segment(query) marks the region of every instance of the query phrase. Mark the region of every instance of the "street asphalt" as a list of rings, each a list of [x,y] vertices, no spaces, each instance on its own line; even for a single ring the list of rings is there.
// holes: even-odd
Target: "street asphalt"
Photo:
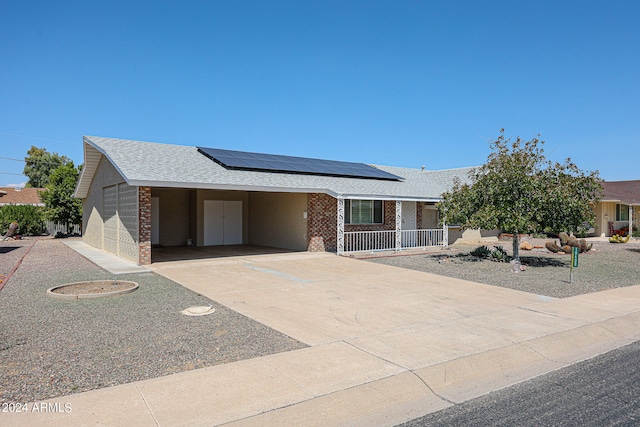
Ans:
[[[402,425],[402,427],[435,426],[579,426],[583,427],[622,426],[640,426],[640,340],[632,344],[609,352],[600,356],[489,394],[416,419]]]

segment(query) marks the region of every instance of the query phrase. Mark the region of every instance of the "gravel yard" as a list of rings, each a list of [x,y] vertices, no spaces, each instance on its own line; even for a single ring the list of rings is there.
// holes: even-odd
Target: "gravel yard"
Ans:
[[[535,249],[531,251],[520,250],[521,262],[527,266],[526,271],[514,274],[511,264],[503,262],[496,262],[471,256],[469,252],[480,245],[454,245],[450,251],[441,251],[413,255],[369,258],[368,261],[405,268],[529,292],[546,296],[561,298],[618,287],[640,285],[640,242],[635,239],[627,244],[613,244],[606,242],[595,242],[592,250],[579,255],[579,266],[574,268],[573,281],[569,284],[571,255],[552,254],[545,249]],[[484,245],[492,249],[496,245],[502,245],[511,256],[511,241]],[[534,246],[544,246],[545,239],[527,239]]]
[[[151,378],[188,370],[302,348],[306,345],[239,314],[154,273],[119,275],[118,279],[138,282],[141,287],[135,292],[117,297],[66,301],[46,297],[46,289],[57,285],[88,280],[113,279],[112,275],[91,263],[58,240],[43,238],[30,240],[0,242],[0,281],[4,279],[26,253],[22,263],[0,292],[0,402],[24,403]],[[217,310],[211,315],[195,317],[185,316],[179,313],[189,306],[210,306]]]

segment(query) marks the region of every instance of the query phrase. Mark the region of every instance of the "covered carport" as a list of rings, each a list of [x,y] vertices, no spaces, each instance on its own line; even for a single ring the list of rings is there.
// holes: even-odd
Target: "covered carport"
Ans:
[[[185,259],[191,256],[197,258],[208,257],[223,257],[237,255],[307,250],[306,238],[307,234],[306,214],[307,208],[307,193],[295,193],[205,189],[151,188],[151,242],[152,262],[176,258]]]

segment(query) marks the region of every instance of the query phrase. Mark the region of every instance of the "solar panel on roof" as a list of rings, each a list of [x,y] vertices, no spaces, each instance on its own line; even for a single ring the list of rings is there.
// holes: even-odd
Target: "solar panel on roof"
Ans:
[[[227,169],[236,170],[264,171],[280,173],[287,173],[328,176],[390,180],[402,180],[402,178],[366,164],[290,156],[255,153],[202,147],[197,147],[198,151],[209,158]]]

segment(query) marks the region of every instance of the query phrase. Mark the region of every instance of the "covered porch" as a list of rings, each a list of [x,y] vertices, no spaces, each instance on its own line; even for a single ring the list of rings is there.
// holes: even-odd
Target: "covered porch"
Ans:
[[[603,237],[610,237],[616,234],[624,236],[638,230],[638,222],[640,210],[640,204],[630,203],[628,204],[617,202],[604,201],[599,203],[596,209],[596,235]]]
[[[620,215],[618,216],[621,220],[609,222],[610,236],[615,235],[625,236],[629,235],[633,235],[634,232],[638,230],[637,211],[640,207],[632,204],[627,206],[621,205],[617,205],[629,213],[625,216],[626,215]]]
[[[595,205],[596,223],[596,235],[603,237],[610,237],[616,234],[626,236],[627,234],[632,235],[634,231],[638,230],[638,221],[640,217],[640,180],[631,180],[627,181],[617,181],[603,182],[602,185],[604,191],[603,198]]]
[[[438,200],[387,200],[383,199],[369,200],[364,200],[353,197],[337,197],[337,254],[413,249],[439,246],[448,247],[448,228],[446,224],[439,225],[435,204]]]

